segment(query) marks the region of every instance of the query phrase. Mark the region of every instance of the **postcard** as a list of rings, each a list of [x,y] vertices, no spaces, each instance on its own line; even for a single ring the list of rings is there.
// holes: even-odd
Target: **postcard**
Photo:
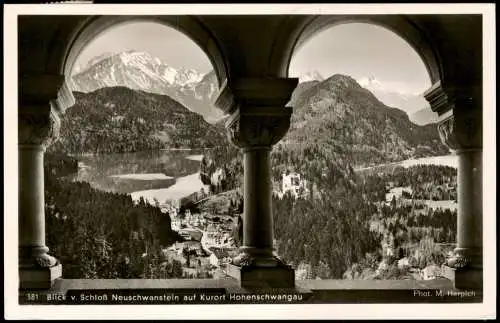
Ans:
[[[5,5],[4,135],[5,315],[9,318],[127,318],[131,319],[236,318],[496,318],[495,223],[495,17],[493,4],[217,4],[207,5],[97,4],[87,0],[35,5]]]

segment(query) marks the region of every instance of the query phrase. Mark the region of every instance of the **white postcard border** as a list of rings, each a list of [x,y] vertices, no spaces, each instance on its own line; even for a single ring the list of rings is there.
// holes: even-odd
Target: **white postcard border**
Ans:
[[[173,319],[196,318],[200,319],[219,318],[243,319],[278,318],[310,319],[321,318],[358,319],[381,318],[496,318],[496,158],[496,59],[495,4],[325,4],[317,5],[299,4],[265,5],[261,4],[161,5],[122,5],[60,4],[36,5],[4,5],[4,284],[5,319]],[[172,14],[400,14],[439,14],[466,13],[483,15],[484,107],[483,137],[484,143],[483,157],[484,241],[484,302],[480,304],[427,304],[403,305],[397,304],[361,305],[350,304],[300,305],[170,305],[166,306],[150,305],[74,305],[36,305],[22,306],[18,304],[18,248],[17,197],[18,187],[17,164],[17,116],[17,16],[21,14],[59,14],[64,15],[87,14],[126,14],[143,15],[161,13]]]

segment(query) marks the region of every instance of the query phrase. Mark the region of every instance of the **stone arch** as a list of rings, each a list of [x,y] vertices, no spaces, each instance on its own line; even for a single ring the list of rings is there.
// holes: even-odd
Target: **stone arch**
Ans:
[[[443,72],[442,63],[437,51],[432,45],[427,35],[414,23],[408,18],[397,15],[390,16],[384,15],[326,15],[302,18],[299,21],[291,21],[283,27],[281,33],[278,37],[282,39],[275,43],[275,49],[271,62],[273,72],[282,77],[288,77],[288,72],[290,63],[293,56],[309,39],[318,33],[326,29],[340,24],[353,23],[366,23],[383,27],[393,32],[399,36],[410,45],[421,58],[426,68],[432,84],[436,83],[441,79]]]
[[[66,76],[70,75],[71,70],[79,55],[88,43],[94,39],[100,34],[110,28],[127,23],[142,22],[153,22],[174,28],[188,37],[197,44],[200,49],[206,54],[212,64],[220,87],[228,77],[228,66],[226,56],[223,52],[218,41],[204,25],[195,18],[190,16],[91,16],[80,23],[74,30],[70,37],[65,49],[61,55],[51,58],[58,61],[59,73]]]

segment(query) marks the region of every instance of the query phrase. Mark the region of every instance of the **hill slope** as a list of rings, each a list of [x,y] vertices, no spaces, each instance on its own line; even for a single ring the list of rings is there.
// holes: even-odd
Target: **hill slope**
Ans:
[[[73,92],[77,103],[67,110],[62,120],[61,136],[53,149],[74,153],[103,152],[128,152],[151,149],[166,148],[199,148],[210,147],[224,140],[223,125],[210,125],[199,115],[190,111],[178,102],[165,95],[160,95],[142,92],[123,87],[107,87],[89,93]]]
[[[282,141],[282,145],[289,148],[295,147],[301,150],[313,144],[319,145],[319,150],[332,150],[338,153],[342,153],[353,165],[360,166],[424,156],[446,154],[447,150],[440,140],[435,125],[419,126],[412,123],[406,113],[396,108],[387,107],[370,92],[362,87],[351,77],[337,74],[321,82],[310,82],[301,84],[293,94],[290,104],[294,109],[290,130]]]

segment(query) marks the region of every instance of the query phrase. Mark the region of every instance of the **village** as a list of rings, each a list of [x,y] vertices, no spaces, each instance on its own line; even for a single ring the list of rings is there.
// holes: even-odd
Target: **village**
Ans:
[[[227,214],[219,214],[215,215],[205,211],[194,211],[180,207],[178,202],[171,201],[171,203],[164,205],[161,210],[170,216],[172,230],[177,232],[185,240],[176,243],[162,250],[162,252],[168,262],[175,260],[181,263],[183,277],[188,278],[215,278],[225,276],[225,267],[237,253],[237,245],[235,239],[234,232],[237,225],[238,218]]]
[[[176,261],[182,265],[182,278],[218,278],[226,276],[226,267],[238,253],[238,230],[240,218],[239,213],[228,209],[225,214],[219,210],[211,209],[210,211],[181,207],[181,200],[169,200],[161,205],[161,211],[170,217],[172,230],[177,232],[184,240],[176,243],[162,250],[166,264]],[[275,193],[281,196],[288,192],[298,199],[306,190],[305,181],[300,179],[300,174],[283,174],[282,185]],[[200,196],[196,196],[196,200],[201,200]]]

